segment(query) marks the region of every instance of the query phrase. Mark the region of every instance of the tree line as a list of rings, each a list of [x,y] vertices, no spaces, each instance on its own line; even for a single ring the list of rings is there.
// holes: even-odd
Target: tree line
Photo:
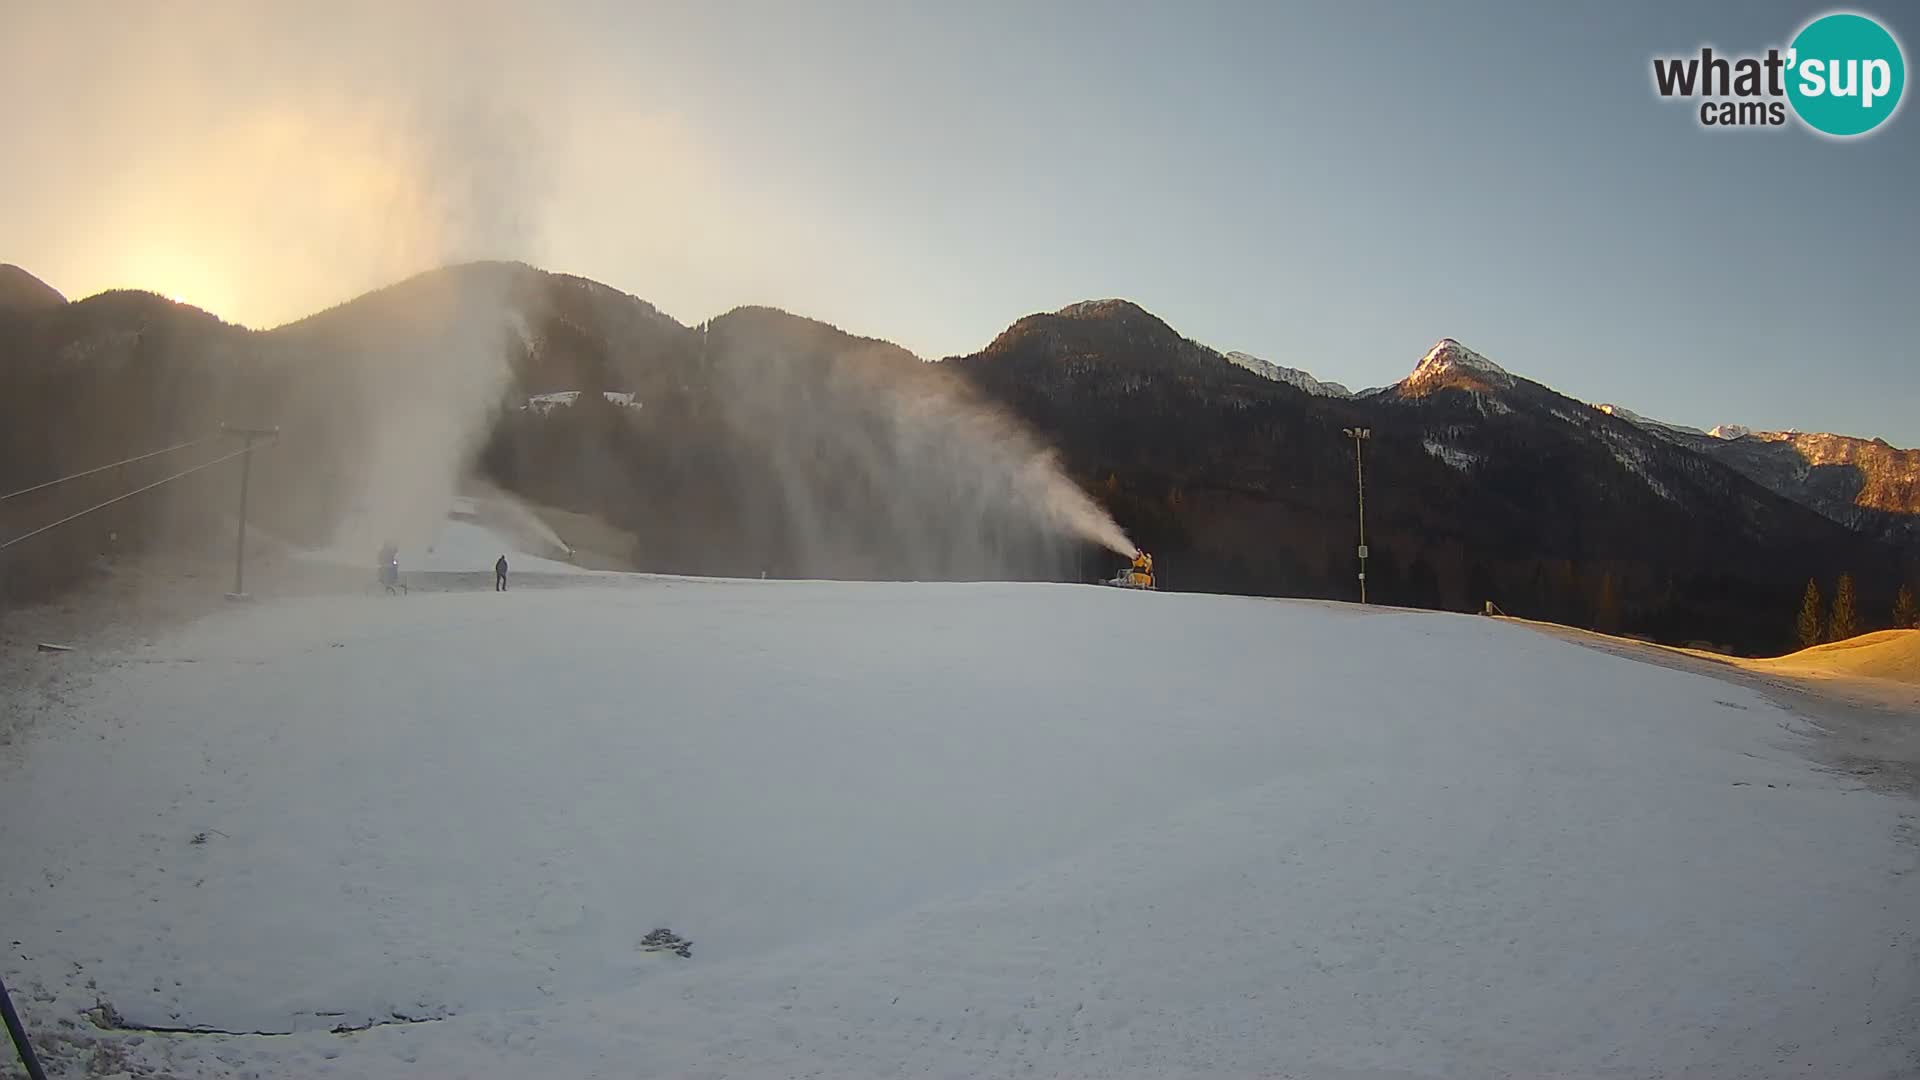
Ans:
[[[1837,580],[1832,602],[1823,615],[1823,599],[1816,580],[1809,577],[1796,623],[1796,638],[1801,648],[1846,640],[1868,631],[1859,612],[1854,581],[1849,573],[1841,573]],[[1891,629],[1920,628],[1920,610],[1910,585],[1903,583],[1897,589],[1892,608]]]

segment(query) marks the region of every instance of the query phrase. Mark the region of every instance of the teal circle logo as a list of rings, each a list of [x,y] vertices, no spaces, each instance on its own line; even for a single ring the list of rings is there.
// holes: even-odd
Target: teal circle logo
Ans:
[[[1814,20],[1800,31],[1789,46],[1787,95],[1796,114],[1810,127],[1829,136],[1850,137],[1868,133],[1890,118],[1899,106],[1904,88],[1904,56],[1894,36],[1872,18],[1852,13],[1833,13]]]

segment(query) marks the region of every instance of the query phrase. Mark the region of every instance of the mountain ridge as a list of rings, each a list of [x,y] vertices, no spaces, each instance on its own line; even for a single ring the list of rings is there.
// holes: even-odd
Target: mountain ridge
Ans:
[[[1784,644],[1785,620],[1810,574],[1825,579],[1850,566],[1876,595],[1905,573],[1897,550],[1757,481],[1722,461],[1516,374],[1450,337],[1434,343],[1401,381],[1368,396],[1320,397],[1225,364],[1191,362],[1220,356],[1174,332],[1127,335],[1094,325],[1090,308],[1071,326],[1049,323],[1046,333],[1004,334],[981,354],[949,360],[1058,446],[1074,472],[1096,487],[1142,545],[1161,554],[1167,580],[1180,588],[1352,598],[1353,458],[1347,427],[1370,427],[1366,466],[1370,593],[1388,603],[1476,608],[1483,599],[1556,621],[1632,628],[1671,640],[1710,638],[1755,651]],[[1138,319],[1131,311],[1111,308],[1115,320]]]
[[[1352,590],[1353,450],[1342,429],[1372,427],[1366,462],[1370,593],[1387,603],[1468,608],[1492,598],[1509,610],[1585,625],[1610,624],[1676,641],[1715,640],[1749,650],[1774,647],[1806,579],[1853,569],[1871,597],[1905,573],[1897,545],[1914,523],[1912,481],[1845,483],[1905,452],[1852,437],[1716,438],[1619,408],[1590,406],[1513,372],[1451,337],[1438,339],[1397,384],[1347,396],[1303,371],[1201,345],[1131,300],[1096,299],[1018,318],[978,352],[929,364],[905,349],[776,308],[743,305],[690,328],[614,287],[517,263],[479,263],[432,270],[272,330],[252,331],[146,293],[113,292],[34,311],[6,311],[2,370],[45,371],[81,381],[60,392],[101,415],[124,416],[116,438],[150,445],[168,425],[267,416],[291,405],[287,440],[323,455],[382,430],[299,407],[302,396],[326,401],[330,379],[353,377],[358,410],[404,416],[409,402],[447,391],[446,378],[499,378],[513,418],[497,420],[479,455],[492,478],[539,501],[614,518],[636,537],[638,565],[698,573],[931,574],[952,563],[900,560],[837,526],[800,540],[772,478],[808,477],[828,464],[780,434],[814,411],[858,400],[863,429],[884,437],[894,395],[919,393],[919,371],[964,386],[1052,444],[1074,478],[1161,560],[1170,588],[1341,597]],[[813,520],[858,511],[847,521],[887,522],[870,486],[836,484]],[[23,456],[36,438],[62,439],[59,414],[20,400],[9,439]],[[408,367],[451,346],[476,358],[429,378]],[[347,493],[319,487],[299,500],[314,522]],[[576,391],[575,407],[524,410],[528,397]],[[1886,507],[1847,508],[1843,495],[1885,491]],[[643,409],[604,409],[606,393],[628,396]],[[291,377],[307,389],[290,397],[270,386]]]
[[[66,298],[57,290],[21,267],[10,263],[0,263],[0,310],[28,311],[60,306],[67,302]]]
[[[1419,386],[1443,381],[1458,371],[1472,372],[1497,386],[1519,377],[1449,335],[1438,339],[1400,382],[1354,391],[1339,382],[1320,379],[1308,369],[1285,366],[1242,350],[1221,350],[1193,341],[1198,347],[1261,376],[1321,396],[1357,398],[1400,387]],[[425,270],[274,327],[251,331],[257,333],[272,333],[307,324],[335,310],[374,297],[405,291],[408,286],[444,276],[493,271],[528,271],[566,285],[619,298],[681,328],[690,329],[735,312],[767,310],[839,330],[833,324],[769,304],[740,304],[700,322],[681,324],[647,300],[603,282],[575,274],[545,270],[519,260],[478,260]],[[1911,449],[1895,447],[1883,437],[1819,431],[1758,429],[1736,424],[1722,424],[1706,430],[1655,419],[1618,404],[1603,402],[1592,407],[1654,431],[1671,431],[1731,440],[1751,435],[1773,442],[1812,437],[1881,444],[1901,453]],[[111,289],[72,301],[17,264],[0,263],[0,310],[16,291],[30,294],[44,307],[79,303],[114,294],[148,296],[175,306],[200,310],[145,289]],[[1041,317],[1083,320],[1116,317],[1150,320],[1173,336],[1181,335],[1135,300],[1115,297],[1076,301],[1050,313],[1037,313],[1014,321],[1001,335]],[[854,337],[910,352],[889,339],[849,333]]]
[[[1313,395],[1330,397],[1351,398],[1355,394],[1342,384],[1321,381],[1305,370],[1281,365],[1241,351],[1229,351],[1224,354],[1225,359],[1264,377],[1291,385]]]

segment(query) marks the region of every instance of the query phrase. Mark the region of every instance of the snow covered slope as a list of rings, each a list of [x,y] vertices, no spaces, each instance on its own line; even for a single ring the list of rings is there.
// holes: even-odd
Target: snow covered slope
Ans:
[[[1621,419],[1659,435],[1670,438],[1690,436],[1695,437],[1706,437],[1709,433],[1697,428],[1649,418],[1618,405],[1609,403],[1598,403],[1593,406],[1600,411]]]
[[[0,763],[0,907],[7,915],[3,972],[61,1073],[102,1049],[134,1073],[275,1077],[1028,1076],[1893,1075],[1913,1063],[1920,900],[1910,805],[1799,758],[1793,720],[1745,689],[1631,662],[1474,617],[1074,586],[735,582],[616,577],[560,589],[268,602],[228,611],[116,657],[37,707],[35,732]],[[99,1001],[127,1024],[294,1034],[140,1036],[98,1031],[81,1014]],[[693,941],[690,959],[638,947],[659,926]]]
[[[1405,395],[1418,396],[1437,386],[1457,386],[1481,390],[1494,390],[1512,387],[1515,379],[1504,368],[1451,338],[1442,338],[1425,354],[1410,374],[1395,386]]]
[[[581,574],[592,573],[575,565],[526,553],[509,539],[477,522],[449,517],[424,551],[404,553],[403,570],[416,569],[430,573],[491,572],[496,558],[506,556],[514,572]]]
[[[451,515],[439,523],[433,534],[399,546],[398,556],[403,580],[414,574],[491,574],[496,559],[505,555],[513,572],[583,575],[598,573],[573,564],[527,552],[528,544],[472,518],[470,512]],[[378,563],[378,550],[362,550],[362,546],[346,543],[315,551],[296,553],[301,557],[341,566],[365,567],[371,576]],[[473,499],[457,499],[456,504],[472,504]]]
[[[1283,366],[1247,353],[1235,351],[1225,353],[1223,358],[1234,364],[1274,381],[1283,382],[1316,396],[1346,398],[1354,396],[1343,384],[1321,381],[1302,369]]]

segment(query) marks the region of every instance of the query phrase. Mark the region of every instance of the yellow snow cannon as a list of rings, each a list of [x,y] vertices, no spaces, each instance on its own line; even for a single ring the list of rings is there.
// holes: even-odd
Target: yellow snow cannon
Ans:
[[[1133,557],[1130,566],[1123,568],[1109,583],[1120,587],[1150,590],[1155,590],[1157,586],[1153,565],[1153,557],[1148,553],[1139,550]]]

